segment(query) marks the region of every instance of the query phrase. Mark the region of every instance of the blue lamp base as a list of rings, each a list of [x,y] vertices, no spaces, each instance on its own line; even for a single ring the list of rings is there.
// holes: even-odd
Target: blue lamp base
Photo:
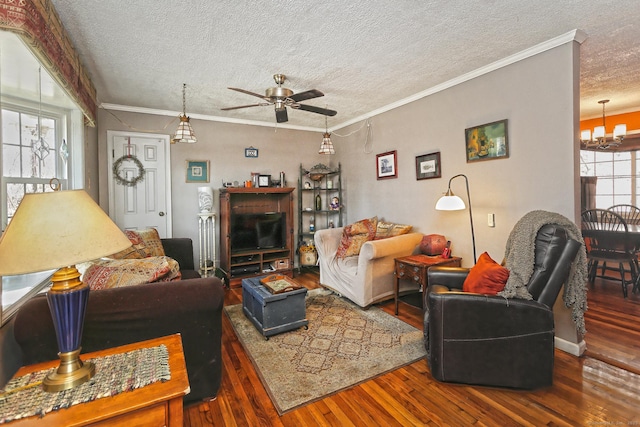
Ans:
[[[47,294],[47,298],[56,332],[59,351],[58,355],[61,361],[57,370],[49,374],[43,381],[43,389],[48,392],[56,392],[73,388],[89,380],[95,373],[95,367],[91,362],[83,363],[79,357],[81,349],[80,345],[87,302],[90,288],[79,280],[80,272],[73,266],[62,268],[54,273],[52,279],[53,285]]]

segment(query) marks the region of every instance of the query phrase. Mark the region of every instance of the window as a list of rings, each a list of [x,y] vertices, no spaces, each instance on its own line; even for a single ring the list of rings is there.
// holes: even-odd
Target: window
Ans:
[[[640,151],[631,151],[617,152],[580,150],[580,166],[581,176],[597,176],[596,191],[596,208],[605,209],[616,204],[630,204],[635,205],[638,198],[637,195],[640,190],[640,179],[636,176],[637,165],[640,161]]]
[[[63,189],[67,188],[66,184],[68,152],[64,138],[60,143],[57,139],[60,133],[60,123],[64,117],[39,117],[25,111],[21,111],[19,107],[8,108],[2,108],[2,154],[3,164],[2,168],[3,184],[6,196],[6,208],[3,212],[2,224],[4,229],[13,216],[24,194],[52,191],[50,184],[51,179],[56,178]]]
[[[49,181],[56,177],[62,189],[82,188],[83,170],[83,116],[79,109],[47,72],[41,68],[35,57],[13,33],[0,31],[0,224],[3,230],[11,220],[24,194],[53,191]],[[27,300],[48,286],[53,270],[0,278],[0,323],[4,324]]]

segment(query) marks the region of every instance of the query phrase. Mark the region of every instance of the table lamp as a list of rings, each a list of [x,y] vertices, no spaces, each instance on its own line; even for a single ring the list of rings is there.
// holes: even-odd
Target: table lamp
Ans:
[[[469,215],[470,219],[472,240],[474,259],[474,265],[477,261],[476,252],[475,238],[472,214],[468,178],[463,174],[459,174],[450,178],[447,191],[437,202],[435,208],[437,210],[453,211],[454,210],[465,210],[465,202],[451,191],[451,184],[452,180],[458,177],[462,177],[465,179],[469,209]]]
[[[61,362],[57,370],[49,374],[43,381],[44,390],[52,392],[70,389],[85,382],[95,374],[95,366],[91,363],[83,363],[79,357],[85,311],[90,287],[82,282],[75,264],[92,260],[127,248],[132,244],[125,235],[83,189],[32,194],[26,194],[0,239],[0,276],[24,274],[58,268],[51,278],[52,286],[46,295],[55,327]]]

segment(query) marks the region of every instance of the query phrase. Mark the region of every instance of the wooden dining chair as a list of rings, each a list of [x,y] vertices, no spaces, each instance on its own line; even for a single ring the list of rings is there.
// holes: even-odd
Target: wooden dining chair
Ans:
[[[627,298],[627,285],[635,283],[638,273],[638,263],[633,240],[629,234],[627,224],[622,216],[612,211],[603,209],[590,209],[582,212],[582,231],[583,237],[587,243],[587,254],[589,273],[589,281],[592,285],[596,276],[610,280],[620,280],[622,284],[623,297]],[[619,277],[606,275],[607,269],[606,264],[618,266]],[[600,275],[597,274],[599,265],[602,269]],[[627,272],[631,276],[631,280],[627,280]]]
[[[640,224],[640,208],[633,205],[627,204],[618,204],[610,207],[606,210],[612,211],[620,215],[625,221],[627,225],[634,224]]]

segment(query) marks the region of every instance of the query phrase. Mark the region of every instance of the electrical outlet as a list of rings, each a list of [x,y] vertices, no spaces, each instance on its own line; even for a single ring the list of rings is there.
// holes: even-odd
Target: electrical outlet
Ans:
[[[488,216],[488,226],[491,227],[495,227],[495,214],[491,213],[489,213]]]

